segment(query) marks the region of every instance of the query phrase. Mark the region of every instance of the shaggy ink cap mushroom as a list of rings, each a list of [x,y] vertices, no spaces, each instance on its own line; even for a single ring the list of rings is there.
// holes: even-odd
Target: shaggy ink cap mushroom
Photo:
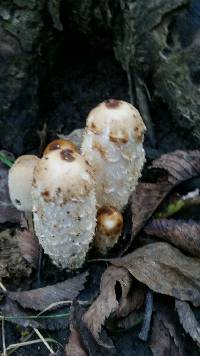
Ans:
[[[67,148],[51,150],[42,157],[35,169],[32,189],[34,225],[36,234],[46,254],[48,254],[56,265],[63,268],[74,269],[81,267],[84,262],[94,234],[96,222],[96,201],[95,197],[93,173],[90,167],[84,158],[74,150]]]
[[[78,148],[77,147],[72,141],[63,139],[55,139],[47,145],[43,153],[43,155],[45,155],[50,152],[56,150],[63,149],[67,149],[78,152]]]
[[[143,145],[145,126],[138,110],[130,104],[124,101],[111,99],[100,104],[92,110],[87,117],[85,134],[83,139],[82,148],[82,154],[88,161],[94,170],[96,178],[96,194],[98,207],[111,205],[120,210],[124,208],[128,201],[130,194],[135,188],[139,177],[140,177],[142,168],[145,161],[145,155]]]
[[[8,182],[9,192],[11,200],[14,206],[19,210],[27,212],[32,212],[32,199],[31,194],[33,175],[33,171],[39,160],[39,158],[34,155],[22,155],[14,162],[13,166],[9,169]]]
[[[123,226],[123,217],[121,213],[115,208],[110,206],[104,206],[99,209],[97,213],[97,220],[96,231],[94,240],[94,244],[95,248],[99,251],[100,254],[104,255],[117,243],[122,232]]]

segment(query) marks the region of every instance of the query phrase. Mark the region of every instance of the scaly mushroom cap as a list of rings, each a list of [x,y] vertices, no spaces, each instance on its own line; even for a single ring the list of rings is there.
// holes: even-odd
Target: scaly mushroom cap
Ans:
[[[62,149],[70,149],[70,150],[78,152],[78,148],[77,147],[73,142],[69,140],[59,139],[55,139],[55,140],[49,143],[46,147],[43,153],[43,155],[45,155],[50,152],[55,150]]]
[[[93,237],[96,223],[96,202],[94,190],[94,185],[93,174],[90,167],[83,157],[82,157],[74,150],[68,149],[58,149],[50,151],[42,157],[35,169],[34,174],[32,193],[33,199],[33,205],[34,227],[39,240],[44,250],[52,259],[55,264],[64,268],[73,269],[81,267],[85,260],[86,254]]]
[[[82,153],[94,170],[96,178],[96,194],[98,206],[113,206],[120,210],[124,208],[127,203],[130,193],[134,190],[141,173],[142,168],[145,160],[145,156],[143,148],[143,142],[145,126],[141,117],[137,109],[130,104],[124,101],[113,100],[109,100],[100,104],[89,113],[86,123],[86,130],[82,145]]]
[[[123,227],[123,217],[121,213],[115,208],[110,206],[108,207],[104,206],[99,209],[97,213],[97,223],[95,236],[94,241],[94,245],[97,250],[103,255],[105,255],[109,250],[111,248],[117,243],[122,231]]]
[[[33,176],[33,172],[35,167],[39,160],[39,158],[34,155],[23,155],[18,158],[10,169],[9,172],[8,180],[9,192],[11,200],[14,206],[19,210],[27,212],[32,212],[32,200],[31,193]]]

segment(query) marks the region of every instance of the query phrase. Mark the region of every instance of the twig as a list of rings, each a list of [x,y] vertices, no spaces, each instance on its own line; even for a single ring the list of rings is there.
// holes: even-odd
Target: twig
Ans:
[[[14,351],[21,347],[27,346],[43,342],[41,339],[37,339],[35,340],[23,342],[18,343],[9,345],[6,350],[8,351],[14,349]],[[45,340],[49,342],[54,343],[58,345],[63,348],[63,344],[62,346],[59,342],[55,340],[50,338],[46,338]]]
[[[151,290],[148,290],[146,297],[145,306],[145,310],[143,324],[140,332],[138,336],[141,340],[146,341],[147,341],[150,328],[151,321],[153,309],[153,294]]]
[[[70,300],[66,300],[68,301],[64,301],[56,302],[51,304],[43,310],[38,314],[36,315],[38,316],[42,315],[44,313],[49,310],[53,308],[61,305],[65,305],[72,304],[72,301]]]
[[[44,338],[37,328],[33,328],[35,332],[39,337],[50,352],[50,353],[54,353],[53,349],[52,349],[48,343]]]

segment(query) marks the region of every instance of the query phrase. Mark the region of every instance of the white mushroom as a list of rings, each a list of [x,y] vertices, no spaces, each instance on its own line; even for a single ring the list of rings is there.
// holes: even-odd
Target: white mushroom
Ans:
[[[50,152],[59,149],[72,149],[70,150],[74,151],[78,152],[78,148],[71,140],[63,139],[55,139],[47,145],[43,153],[43,155],[45,155]]]
[[[135,188],[145,160],[145,155],[143,147],[143,142],[145,126],[141,117],[137,109],[130,104],[124,101],[113,100],[104,101],[100,104],[89,113],[86,123],[86,130],[82,145],[82,153],[94,170],[96,178],[96,195],[98,207],[111,205],[115,207],[119,210],[123,209],[127,203],[130,194]]]
[[[123,227],[123,217],[121,213],[115,208],[110,206],[108,207],[104,206],[99,209],[97,213],[97,223],[95,236],[94,241],[94,245],[96,249],[101,253],[99,254],[105,255],[118,241],[122,231]]]
[[[94,188],[93,172],[84,158],[72,148],[56,148],[50,151],[42,157],[35,169],[34,173],[32,193],[33,201],[33,211],[35,231],[40,243],[43,248],[45,253],[49,255],[55,264],[63,268],[72,269],[79,268],[83,264],[95,231],[96,219],[96,202]]]
[[[23,155],[18,158],[10,169],[9,171],[8,180],[9,192],[11,200],[14,206],[19,210],[27,212],[32,212],[32,200],[31,193],[33,176],[33,172],[35,167],[39,160],[39,158],[34,155]]]

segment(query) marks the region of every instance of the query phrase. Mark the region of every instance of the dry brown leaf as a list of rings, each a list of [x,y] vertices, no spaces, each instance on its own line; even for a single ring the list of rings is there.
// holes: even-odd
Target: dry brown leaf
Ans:
[[[200,150],[187,151],[177,150],[170,153],[164,154],[158,159],[153,162],[152,165],[153,168],[158,168],[166,170],[168,173],[168,180],[173,186],[178,184],[193,177],[200,175]]]
[[[127,296],[122,299],[116,312],[114,312],[113,317],[116,318],[122,318],[126,317],[130,313],[141,308],[144,302],[146,291],[143,285],[134,283],[134,284],[131,289]]]
[[[86,352],[85,352],[82,344],[81,341],[79,333],[72,325],[70,328],[70,336],[67,344],[65,347],[65,356],[87,356]]]
[[[132,221],[133,225],[132,229],[134,237],[139,232],[146,222],[152,215],[160,204],[171,189],[171,185],[165,182],[154,184],[156,183],[139,183],[136,188],[135,192],[131,195],[132,217]]]
[[[53,303],[56,303],[61,301],[72,300],[78,296],[79,292],[83,289],[88,274],[89,273],[85,272],[63,282],[55,284],[51,286],[47,286],[43,288],[39,288],[34,290],[19,292],[8,292],[9,298],[13,300],[18,302],[22,307],[39,311],[43,310]]]
[[[39,254],[39,242],[37,238],[38,237],[33,237],[32,233],[30,231],[26,230],[22,231],[17,234],[17,238],[19,243],[19,247],[22,255],[24,259],[28,262],[35,268],[39,267],[38,266]]]
[[[185,256],[176,248],[164,242],[156,242],[158,243],[149,244],[137,249],[133,252],[121,258],[111,259],[109,260],[113,265],[125,268],[138,280],[146,285],[154,291],[159,293],[169,295],[181,300],[190,301],[196,306],[200,305],[200,259]]]
[[[32,271],[32,267],[25,259],[21,251],[20,246],[17,235],[15,231],[10,229],[7,229],[0,233],[0,278],[7,277],[15,279],[19,279],[30,276]]]
[[[76,330],[79,334],[81,343],[88,356],[105,356],[105,351],[107,356],[113,356],[117,353],[115,353],[115,348],[113,344],[112,340],[107,334],[104,329],[101,334],[101,341],[94,337],[94,336],[84,320],[84,315],[85,311],[83,307],[81,307],[78,303],[74,303],[73,307],[71,309],[71,315],[72,325]]]
[[[0,203],[0,223],[2,224],[6,222],[17,223],[20,221],[20,217],[21,215],[20,211],[15,208],[12,204],[9,196],[8,183],[8,170],[9,170],[1,161],[0,164],[0,198],[1,196]]]
[[[175,304],[176,309],[178,313],[180,322],[186,332],[187,333],[191,336],[193,340],[197,342],[200,347],[200,325],[195,316],[189,304],[186,302],[181,301],[177,300]]]
[[[145,228],[145,231],[147,234],[155,236],[165,240],[171,243],[187,252],[191,253],[192,255],[200,257],[200,223],[190,220],[188,222],[173,220],[175,219],[154,219],[149,222]]]
[[[126,298],[129,292],[132,281],[132,279],[129,273],[126,269],[119,267],[109,266],[102,276],[100,288],[100,294],[87,311],[84,316],[84,321],[95,338],[98,340],[98,336],[105,321],[110,315],[118,309],[120,304],[123,303],[123,299]]]
[[[150,347],[154,356],[161,356],[165,355],[178,356],[183,356],[183,353],[179,351],[178,347],[175,344],[174,340],[171,336],[169,330],[164,324],[162,321],[158,319],[157,315],[154,315],[153,319],[152,328],[151,338],[150,343]]]

